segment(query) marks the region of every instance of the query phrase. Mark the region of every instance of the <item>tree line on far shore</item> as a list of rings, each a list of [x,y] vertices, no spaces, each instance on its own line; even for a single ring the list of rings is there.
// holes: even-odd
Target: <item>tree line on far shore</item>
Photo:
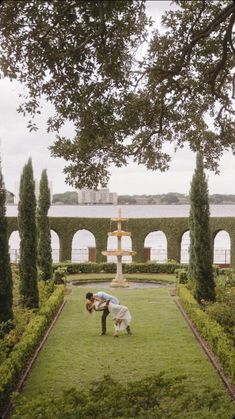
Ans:
[[[165,194],[147,195],[118,195],[118,204],[138,205],[145,204],[153,205],[156,204],[168,204],[166,205],[175,204],[189,204],[190,202],[189,195],[184,194],[175,192],[170,192]],[[67,191],[67,192],[55,194],[53,196],[52,204],[71,205],[78,205],[78,196],[76,191]],[[209,203],[214,205],[219,204],[235,204],[235,195],[231,194],[213,194],[209,196]]]
[[[142,205],[146,204],[151,205],[159,205],[163,204],[167,205],[176,204],[189,204],[190,202],[189,195],[184,194],[175,192],[170,192],[165,194],[147,195],[146,194],[140,195],[119,195],[117,203],[123,205]],[[67,191],[63,193],[58,193],[53,195],[52,204],[61,205],[78,205],[78,195],[76,191]],[[213,194],[209,196],[209,203],[214,205],[221,204],[235,204],[235,195],[231,194]],[[8,193],[6,197],[6,204],[14,204],[14,198],[12,194]]]

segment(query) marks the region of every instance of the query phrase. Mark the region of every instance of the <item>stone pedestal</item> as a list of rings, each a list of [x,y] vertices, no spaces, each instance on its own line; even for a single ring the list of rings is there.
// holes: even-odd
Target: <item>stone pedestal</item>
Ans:
[[[116,288],[121,287],[119,288],[129,287],[129,285],[125,278],[123,277],[122,268],[122,256],[127,255],[134,255],[137,253],[133,251],[122,250],[122,245],[121,240],[123,236],[131,236],[131,233],[122,230],[122,222],[127,221],[127,219],[121,217],[121,210],[119,209],[119,217],[111,220],[117,222],[117,230],[112,232],[108,233],[109,236],[116,236],[118,244],[117,245],[117,249],[115,250],[111,250],[103,251],[102,254],[108,256],[116,256],[117,258],[117,271],[115,279],[113,279],[110,285],[110,287]]]

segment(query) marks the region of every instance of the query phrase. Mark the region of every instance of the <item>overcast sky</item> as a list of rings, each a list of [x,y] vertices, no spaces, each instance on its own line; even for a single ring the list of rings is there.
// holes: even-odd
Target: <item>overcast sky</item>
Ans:
[[[5,79],[0,81],[0,149],[2,161],[2,167],[6,188],[14,192],[15,182],[20,180],[20,176],[24,165],[31,155],[32,159],[35,179],[40,179],[42,169],[47,169],[49,179],[53,184],[53,194],[75,189],[65,184],[65,177],[63,173],[64,161],[50,157],[48,146],[54,142],[54,134],[46,134],[46,122],[49,108],[45,107],[45,112],[40,119],[39,131],[29,133],[27,128],[28,118],[15,112],[20,102],[18,95],[21,89],[17,83]],[[184,149],[175,154],[171,149],[172,162],[170,170],[165,173],[147,171],[144,167],[130,165],[121,169],[112,168],[112,175],[108,186],[111,191],[120,194],[158,194],[170,192],[178,192],[188,194],[195,164],[195,155],[188,150]],[[220,169],[220,176],[208,171],[208,181],[210,194],[218,193],[235,194],[232,180],[235,172],[235,157],[230,153],[226,153],[221,162]],[[161,13],[168,7],[170,2],[166,1],[148,1],[147,13],[156,21],[156,25],[159,25]]]

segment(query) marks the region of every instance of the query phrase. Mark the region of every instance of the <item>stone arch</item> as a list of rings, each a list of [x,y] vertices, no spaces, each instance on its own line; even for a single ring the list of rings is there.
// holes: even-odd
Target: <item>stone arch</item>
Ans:
[[[89,248],[95,248],[96,246],[96,240],[94,234],[90,231],[86,229],[79,229],[74,235],[72,241],[72,254],[71,258],[72,262],[85,262],[89,261]]]
[[[17,230],[15,230],[11,232],[11,233],[8,240],[9,248],[10,261],[13,263],[18,263],[19,259],[20,241],[19,231]]]
[[[117,248],[117,237],[115,236],[108,236],[107,243],[107,250],[116,250]],[[132,250],[132,240],[130,236],[123,236],[122,239],[122,249],[125,250]],[[122,258],[122,262],[125,263],[131,263],[132,261],[132,256],[123,256]],[[117,262],[117,260],[116,256],[107,256],[107,262]]]
[[[188,263],[189,261],[189,255],[190,237],[190,232],[191,231],[187,230],[182,234],[181,240],[180,263]]]
[[[219,265],[230,265],[231,259],[231,238],[229,233],[225,230],[220,229],[216,231],[215,231],[213,235],[213,263]]]
[[[188,228],[188,217],[174,217],[166,218],[164,217],[160,218],[133,218],[128,220],[128,224],[127,231],[130,231],[132,235],[132,242],[133,250],[137,252],[133,259],[136,262],[144,262],[144,245],[145,237],[151,232],[160,230],[164,232],[167,238],[167,245],[168,259],[174,259],[180,262],[180,252],[182,235]],[[107,236],[108,232],[114,230],[110,228],[110,218],[54,217],[49,217],[51,228],[58,234],[60,241],[60,261],[71,260],[72,239],[77,230],[86,229],[92,232],[96,239],[96,252],[97,262],[105,261],[106,257],[102,255],[102,251],[107,249]],[[229,233],[231,241],[231,266],[235,267],[235,217],[210,217],[210,224],[213,237],[220,230],[224,230]],[[17,217],[7,217],[7,232],[9,237],[13,231],[18,230],[18,222]]]
[[[150,260],[152,261],[154,260],[160,263],[166,262],[167,260],[167,239],[166,235],[163,231],[159,230],[155,231],[153,231],[147,234],[144,241],[144,247],[150,248]]]

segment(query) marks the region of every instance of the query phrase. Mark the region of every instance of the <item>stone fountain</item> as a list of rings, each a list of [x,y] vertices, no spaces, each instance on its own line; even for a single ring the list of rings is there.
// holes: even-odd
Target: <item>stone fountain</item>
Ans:
[[[122,228],[122,223],[127,221],[127,219],[122,217],[121,213],[121,209],[119,208],[118,214],[118,218],[112,218],[111,220],[115,222],[117,222],[117,230],[108,233],[108,236],[116,236],[117,238],[117,248],[116,250],[112,250],[102,251],[102,254],[108,256],[116,256],[117,258],[117,267],[116,276],[112,281],[110,285],[110,287],[128,287],[129,285],[125,278],[124,277],[122,271],[122,257],[125,256],[131,256],[136,254],[136,252],[122,249],[122,237],[125,236],[131,236],[131,232],[123,231]]]

